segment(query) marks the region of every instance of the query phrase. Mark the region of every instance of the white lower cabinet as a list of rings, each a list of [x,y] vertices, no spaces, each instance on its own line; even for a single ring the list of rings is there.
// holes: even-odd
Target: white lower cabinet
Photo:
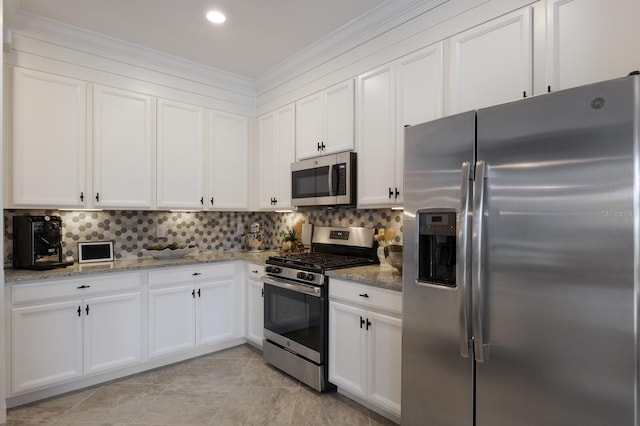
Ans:
[[[144,320],[142,298],[142,273],[127,273],[87,278],[55,281],[43,281],[26,284],[13,284],[11,294],[12,302],[10,323],[11,341],[11,394],[17,394],[91,374],[137,363],[144,358]]]
[[[331,279],[329,285],[330,302],[329,307],[329,381],[337,386],[339,391],[342,389],[387,413],[400,418],[401,366],[401,293],[393,291],[340,280]]]
[[[153,358],[184,351],[198,346],[209,345],[243,337],[244,333],[243,284],[242,264],[236,262],[207,266],[194,266],[149,271],[149,357]]]
[[[263,283],[260,278],[264,275],[264,265],[248,264],[247,295],[247,328],[246,337],[249,342],[258,347],[262,348],[264,333],[264,302]]]

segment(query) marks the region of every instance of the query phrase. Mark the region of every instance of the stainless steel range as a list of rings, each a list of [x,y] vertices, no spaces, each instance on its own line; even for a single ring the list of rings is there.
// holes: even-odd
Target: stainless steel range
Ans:
[[[272,256],[266,262],[266,274],[263,278],[264,288],[264,337],[263,354],[265,361],[294,377],[318,391],[327,390],[328,332],[328,280],[324,273],[329,270],[377,263],[376,246],[373,239],[375,230],[369,228],[315,227],[313,235],[311,253]]]

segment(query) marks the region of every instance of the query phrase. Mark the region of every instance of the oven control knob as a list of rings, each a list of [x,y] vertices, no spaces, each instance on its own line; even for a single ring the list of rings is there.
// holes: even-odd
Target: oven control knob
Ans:
[[[273,267],[269,266],[266,266],[265,270],[268,274],[269,273],[273,272]]]
[[[303,272],[298,272],[297,274],[297,278],[300,279],[306,279],[307,274]]]
[[[313,281],[314,279],[314,275],[310,273],[308,273],[305,278],[309,281]]]
[[[279,267],[273,267],[272,270],[272,272],[277,274],[281,272],[281,268]]]

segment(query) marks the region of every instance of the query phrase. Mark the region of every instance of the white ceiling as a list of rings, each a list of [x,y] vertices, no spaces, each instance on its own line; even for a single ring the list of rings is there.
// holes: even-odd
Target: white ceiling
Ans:
[[[355,19],[382,4],[393,0],[10,0],[7,7],[7,14],[15,13],[16,9],[128,42],[241,76],[254,79],[325,36],[339,29]],[[212,9],[217,9],[226,13],[227,21],[220,26],[214,26],[205,19],[205,13]]]

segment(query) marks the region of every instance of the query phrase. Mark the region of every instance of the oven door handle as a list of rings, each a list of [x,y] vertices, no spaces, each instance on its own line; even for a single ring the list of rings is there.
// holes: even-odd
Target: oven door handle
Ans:
[[[262,278],[263,283],[286,289],[292,291],[305,294],[316,297],[320,297],[321,289],[310,285],[299,283],[293,283],[288,281],[278,280],[274,278],[266,276]]]

